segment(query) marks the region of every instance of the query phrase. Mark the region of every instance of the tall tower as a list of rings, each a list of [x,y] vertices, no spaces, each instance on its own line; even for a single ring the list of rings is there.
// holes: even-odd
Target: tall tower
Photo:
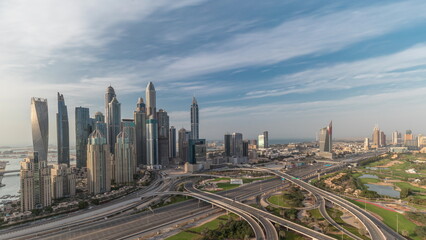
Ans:
[[[136,156],[135,141],[136,143],[135,125],[133,121],[122,121],[122,130],[117,136],[117,140],[115,146],[115,159],[114,163],[115,169],[113,178],[114,178],[116,184],[131,184],[133,181],[133,176],[136,172]]]
[[[225,156],[227,157],[231,157],[232,155],[231,146],[232,138],[231,134],[225,134],[224,137],[224,148]]]
[[[49,134],[48,119],[48,108],[47,99],[37,98],[32,98],[31,103],[31,114],[32,132],[33,144],[34,152],[38,152],[38,161],[47,161],[48,149],[48,138]]]
[[[136,137],[136,150],[137,166],[142,165],[146,165],[147,163],[146,156],[147,158],[146,149],[146,106],[144,102],[143,103],[143,98],[139,98],[137,104],[136,110],[134,112],[134,118]]]
[[[105,138],[100,131],[96,129],[90,135],[88,140],[87,151],[87,181],[88,185],[89,193],[94,195],[105,192],[110,191],[111,187],[111,155],[109,151],[110,149]]]
[[[146,89],[146,100],[147,118],[146,123],[147,135],[146,133],[147,149],[146,153],[147,155],[147,162],[148,168],[155,169],[160,168],[160,164],[158,158],[158,126],[156,110],[156,92],[153,83],[149,82]]]
[[[190,132],[186,131],[186,129],[185,128],[181,128],[178,132],[178,153],[179,157],[183,162],[187,162],[189,159],[189,146]]]
[[[174,126],[171,126],[169,130],[169,158],[176,158],[176,128],[175,130]]]
[[[194,96],[192,100],[191,111],[191,138],[194,139],[199,139],[199,110],[196,98]]]
[[[89,112],[89,108],[79,107],[75,107],[75,120],[76,142],[76,164],[78,168],[86,167],[87,163],[87,149],[88,138],[92,130],[92,122],[90,118]]]
[[[263,133],[264,139],[264,148],[269,148],[269,136],[268,131],[264,131]]]
[[[110,122],[111,120],[110,113],[109,104],[113,99],[116,96],[114,88],[110,85],[107,89],[105,95],[105,115],[107,130],[107,134],[105,137],[107,138],[107,142],[111,147],[111,141],[110,143],[111,137],[108,135],[112,134],[110,132],[110,127],[112,123]],[[114,138],[112,139],[115,139],[115,135]],[[117,133],[118,135],[118,132]]]
[[[121,113],[121,105],[118,101],[116,97],[114,97],[108,105],[108,135],[108,143],[110,147],[110,152],[114,154],[114,148],[116,140],[116,137],[120,131]]]
[[[157,112],[158,124],[158,137],[159,159],[159,164],[163,166],[165,166],[169,164],[169,117],[166,111],[162,109],[161,109]]]
[[[376,125],[374,129],[373,128],[372,144],[373,146],[371,147],[379,148],[380,146],[380,130],[378,126]]]
[[[21,196],[21,212],[27,211],[38,208],[39,209],[51,205],[51,201],[52,197],[51,188],[50,169],[47,165],[47,160],[40,160],[37,152],[34,152],[33,155],[26,158],[20,163],[21,167],[20,172]]]
[[[240,157],[244,156],[243,155],[243,135],[240,133],[235,133],[235,131],[232,135],[231,144],[231,156]]]
[[[67,164],[68,167],[70,163],[69,154],[69,127],[67,107],[65,103],[63,95],[58,92],[58,112],[56,116],[57,124],[57,134],[58,156],[58,164]]]
[[[330,122],[329,126],[321,129],[320,128],[319,139],[320,152],[332,152],[332,122]]]

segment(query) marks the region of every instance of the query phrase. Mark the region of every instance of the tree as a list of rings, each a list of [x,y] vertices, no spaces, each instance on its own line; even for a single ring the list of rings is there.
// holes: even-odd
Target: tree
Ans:
[[[426,236],[426,226],[418,226],[415,228],[415,232],[417,236]]]

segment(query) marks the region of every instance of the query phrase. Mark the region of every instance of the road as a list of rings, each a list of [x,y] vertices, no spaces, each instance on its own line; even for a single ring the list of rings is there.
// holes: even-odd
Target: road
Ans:
[[[364,225],[367,229],[370,234],[371,238],[375,240],[398,239],[406,239],[395,232],[383,223],[374,217],[369,213],[360,208],[354,204],[332,193],[323,190],[309,184],[286,173],[274,170],[264,169],[265,170],[273,173],[305,189],[313,194],[318,195],[339,206],[345,209],[350,212],[358,218]]]
[[[170,205],[156,209],[154,209],[154,213],[147,211],[129,215],[111,217],[107,219],[101,219],[95,222],[88,222],[80,225],[70,226],[66,224],[58,226],[54,229],[50,228],[48,235],[40,235],[44,232],[39,232],[39,236],[29,233],[16,235],[11,239],[105,239],[119,239],[135,233],[142,235],[153,234],[167,227],[174,227],[178,224],[201,216],[207,214],[211,214],[217,212],[218,208],[211,208],[211,206],[197,201],[193,199],[179,203]],[[238,188],[222,192],[220,193],[229,197],[244,200],[260,194],[260,189],[267,191],[280,187],[282,181],[276,178],[250,184],[246,184]],[[6,238],[0,235],[0,239]],[[147,192],[145,195],[149,195]]]
[[[276,216],[268,212],[255,208],[251,206],[232,199],[221,196],[220,195],[207,192],[204,192],[193,187],[191,183],[185,185],[186,190],[195,196],[201,199],[207,199],[210,201],[214,201],[218,204],[227,204],[232,206],[236,209],[252,214],[253,216],[266,218],[267,219],[282,226],[284,226],[294,231],[309,237],[316,239],[325,240],[330,240],[335,238],[333,238],[321,233],[293,222]]]

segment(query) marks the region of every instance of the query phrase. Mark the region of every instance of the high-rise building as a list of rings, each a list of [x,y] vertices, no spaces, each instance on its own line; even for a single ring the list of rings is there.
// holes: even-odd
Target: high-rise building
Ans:
[[[75,120],[76,142],[76,164],[78,168],[86,167],[87,163],[87,146],[88,138],[92,130],[92,121],[91,121],[88,108],[80,107],[75,107]]]
[[[189,160],[189,146],[190,132],[186,131],[186,129],[182,128],[178,131],[178,146],[179,152],[178,150],[179,158],[184,162],[188,162]]]
[[[146,156],[147,158],[146,149],[146,107],[144,101],[143,103],[143,98],[139,98],[137,104],[136,110],[134,112],[135,131],[136,133],[136,150],[137,166],[143,165],[147,165],[147,163]]]
[[[319,146],[320,152],[327,152],[331,153],[332,151],[332,122],[330,122],[329,126],[326,127],[321,129],[319,135]]]
[[[232,135],[230,134],[225,134],[224,137],[224,152],[226,157],[230,157],[232,156],[231,152],[232,153],[231,149]]]
[[[374,130],[373,128],[372,143],[372,148],[379,148],[380,146],[380,128],[379,130],[378,126],[375,126]]]
[[[206,140],[204,139],[189,139],[189,152],[188,163],[192,164],[196,164],[198,162],[205,162],[206,160]]]
[[[146,133],[147,139],[147,162],[148,168],[153,169],[157,169],[161,167],[159,162],[158,149],[158,126],[156,108],[156,92],[153,83],[149,82],[146,89],[146,100],[147,118],[146,123],[147,135]]]
[[[257,144],[258,142],[258,148],[260,149],[264,149],[265,147],[265,137],[262,133],[261,135],[258,135],[258,139]]]
[[[107,126],[108,132],[108,136],[109,140],[108,144],[112,144],[110,146],[110,152],[114,154],[114,149],[116,138],[119,132],[120,132],[121,114],[121,105],[118,101],[116,97],[114,97],[108,105],[108,122]]]
[[[386,145],[386,136],[384,132],[381,132],[380,135],[380,145],[381,147],[385,147]]]
[[[105,118],[103,114],[100,112],[96,112],[93,119],[91,119],[92,121],[92,129],[90,133],[96,129],[100,131],[103,135],[103,136],[107,136],[107,126],[105,122]]]
[[[243,157],[243,135],[240,133],[235,133],[235,131],[232,135],[231,144],[231,156],[236,157]]]
[[[413,135],[411,130],[406,130],[406,133],[404,137],[404,144],[406,141],[410,141],[413,140]]]
[[[107,143],[111,146],[110,138],[109,136],[110,132],[109,127],[111,124],[110,119],[111,119],[109,115],[110,115],[109,110],[109,104],[113,99],[116,96],[114,88],[110,85],[107,89],[105,95],[105,121],[107,128],[107,135],[104,136],[107,138]],[[115,137],[114,138],[115,140]]]
[[[67,106],[65,105],[65,101],[63,95],[58,92],[58,112],[56,116],[57,124],[57,134],[58,156],[58,164],[63,164],[61,163],[67,164],[68,167],[70,163],[69,154],[69,126]]]
[[[366,150],[366,151],[370,149],[370,145],[369,138],[365,138],[364,143],[364,150]]]
[[[59,199],[65,197],[70,197],[75,195],[76,191],[76,175],[74,171],[65,164],[54,164],[51,169],[51,179],[52,195],[52,199]]]
[[[396,145],[400,144],[399,139],[398,135],[399,136],[400,135],[398,131],[396,131],[392,133],[392,145]]]
[[[243,157],[248,157],[249,155],[249,142],[248,140],[244,140],[243,143]]]
[[[264,131],[263,133],[264,139],[264,148],[269,148],[269,136],[268,131]]]
[[[159,164],[163,166],[165,166],[169,165],[169,117],[166,111],[162,109],[161,109],[157,112],[158,124],[158,137],[159,159]]]
[[[52,197],[51,192],[51,188],[50,169],[47,165],[47,161],[40,159],[37,152],[34,152],[33,155],[26,158],[20,163],[21,167],[20,171],[21,199],[21,212],[28,211],[34,209],[42,209],[43,207],[50,206]]]
[[[172,158],[170,159],[176,158],[177,154],[176,156],[176,128],[175,130],[174,126],[171,126],[169,130],[169,158]]]
[[[33,144],[34,152],[38,152],[38,161],[47,161],[48,153],[48,139],[49,135],[48,112],[48,108],[47,99],[37,98],[31,98],[31,114],[32,132]]]
[[[105,138],[100,131],[96,129],[89,135],[87,149],[87,181],[88,189],[89,193],[94,195],[110,191],[111,187],[111,158],[110,149]]]
[[[131,184],[133,181],[133,177],[136,172],[137,163],[136,154],[136,148],[135,144],[136,142],[135,123],[132,121],[123,121],[121,125],[122,125],[122,130],[117,136],[115,147],[114,164],[114,176],[112,176],[115,181],[115,183],[120,185],[125,184]]]
[[[194,139],[199,139],[199,110],[196,98],[194,96],[192,100],[191,111],[191,138]]]

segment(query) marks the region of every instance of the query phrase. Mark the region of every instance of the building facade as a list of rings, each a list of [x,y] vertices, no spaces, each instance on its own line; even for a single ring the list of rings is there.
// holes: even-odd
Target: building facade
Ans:
[[[178,133],[178,146],[179,152],[178,150],[179,157],[184,163],[189,161],[189,140],[191,135],[189,131],[185,131],[187,130],[185,128],[181,128]]]
[[[147,165],[147,159],[146,161],[147,156],[146,151],[147,144],[146,143],[146,106],[143,100],[143,98],[139,98],[137,104],[136,110],[134,112],[135,131],[136,135],[136,150],[137,166],[146,165]]]
[[[21,202],[21,211],[23,212],[28,211],[34,209],[41,209],[51,205],[52,194],[51,193],[51,188],[50,169],[47,165],[47,161],[40,159],[38,153],[34,151],[33,155],[26,158],[21,162],[20,174],[21,196],[20,194]]]
[[[65,164],[54,164],[51,169],[51,185],[52,199],[59,199],[65,197],[70,197],[75,196],[76,190],[76,175],[72,168],[70,168]]]
[[[56,116],[57,130],[58,160],[58,164],[65,164],[70,165],[69,142],[69,126],[67,106],[65,105],[65,101],[63,95],[58,92],[58,112]]]
[[[166,111],[162,109],[161,109],[157,112],[158,124],[158,139],[159,157],[159,161],[160,165],[165,166],[169,165],[169,117]]]
[[[243,157],[243,137],[242,133],[234,133],[236,132],[232,133],[231,148],[231,156],[236,157]]]
[[[225,157],[229,157],[233,156],[231,154],[231,149],[232,135],[230,134],[225,134],[224,137],[224,151]]]
[[[190,112],[191,116],[191,139],[199,139],[199,110],[197,101],[195,97],[193,97]]]
[[[47,161],[48,153],[48,139],[49,135],[48,112],[48,108],[47,99],[37,98],[31,98],[31,116],[32,132],[33,146],[34,152],[38,152],[38,161]]]
[[[87,163],[87,148],[88,138],[92,130],[92,121],[90,117],[88,108],[80,107],[75,107],[75,120],[76,142],[76,164],[77,168],[86,167]]]
[[[149,82],[146,89],[146,103],[147,117],[146,121],[147,137],[147,167],[151,169],[157,169],[161,167],[159,162],[158,149],[158,125],[156,107],[156,92],[153,83]]]
[[[117,136],[115,147],[114,164],[114,174],[113,178],[116,184],[121,185],[129,185],[133,183],[133,177],[136,172],[137,163],[136,146],[136,137],[135,126],[134,122],[126,122],[122,121],[122,130]]]
[[[116,138],[119,132],[120,132],[121,114],[121,105],[118,101],[116,97],[114,97],[108,105],[108,125],[107,123],[108,134],[107,134],[109,139],[108,143],[110,147],[110,152],[114,154],[114,149]]]
[[[188,163],[193,164],[195,164],[201,162],[205,162],[206,160],[206,140],[204,139],[189,139],[189,152]]]
[[[319,135],[319,148],[320,152],[327,152],[331,153],[332,151],[332,122],[330,122],[329,126],[326,127],[321,129]]]
[[[172,159],[177,157],[176,142],[176,130],[174,126],[171,126],[169,130],[169,158]]]
[[[87,152],[87,180],[88,192],[94,195],[110,191],[111,187],[111,167],[112,163],[111,158],[110,149],[107,143],[107,139],[102,134],[99,130],[94,130],[90,135],[88,139]]]

